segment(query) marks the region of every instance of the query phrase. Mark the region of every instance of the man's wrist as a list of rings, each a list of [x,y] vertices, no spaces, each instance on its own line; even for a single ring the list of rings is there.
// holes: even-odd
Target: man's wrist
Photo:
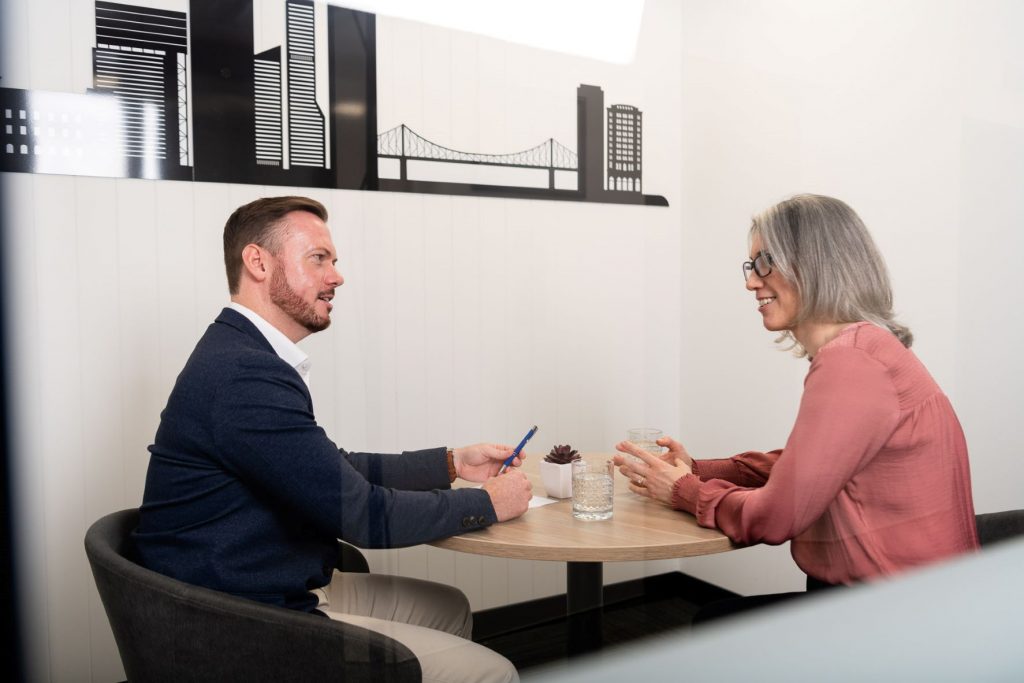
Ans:
[[[457,471],[454,460],[454,452],[452,448],[447,448],[446,454],[449,480],[450,482],[454,482],[457,477]]]

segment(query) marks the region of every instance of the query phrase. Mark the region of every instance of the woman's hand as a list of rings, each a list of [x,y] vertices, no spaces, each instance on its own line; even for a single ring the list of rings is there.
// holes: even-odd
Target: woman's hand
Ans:
[[[655,442],[660,446],[670,449],[659,456],[663,460],[671,465],[675,465],[679,460],[692,470],[693,460],[683,445],[669,437],[662,437]]]
[[[636,446],[627,440],[616,444],[616,450],[638,457],[640,462],[621,455],[614,455],[613,461],[621,473],[630,480],[630,491],[670,505],[675,484],[682,477],[692,473],[692,458],[681,444],[667,437],[658,440],[658,445],[669,448],[668,452],[658,455],[654,455]]]

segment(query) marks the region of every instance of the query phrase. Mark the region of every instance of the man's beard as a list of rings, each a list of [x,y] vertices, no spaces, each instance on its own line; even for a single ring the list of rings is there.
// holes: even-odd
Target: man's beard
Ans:
[[[317,313],[315,306],[307,303],[289,286],[287,279],[282,269],[276,268],[271,276],[270,289],[271,301],[285,312],[294,320],[311,332],[318,332],[327,328],[331,322],[330,315],[322,316]]]

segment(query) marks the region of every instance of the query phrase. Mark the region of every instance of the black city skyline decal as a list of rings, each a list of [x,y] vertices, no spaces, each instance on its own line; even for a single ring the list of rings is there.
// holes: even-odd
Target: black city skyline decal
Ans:
[[[255,53],[253,0],[190,0],[188,13],[97,0],[95,4],[95,46],[92,50],[93,87],[80,94],[0,88],[0,171],[292,186],[379,191],[668,206],[664,196],[642,194],[642,111],[628,104],[605,105],[603,89],[582,83],[577,89],[577,138],[574,145],[548,137],[529,149],[507,154],[456,150],[418,134],[408,121],[381,133],[377,131],[376,16],[331,5],[326,6],[326,64],[317,64],[316,21],[313,0],[285,0],[282,5],[285,32],[283,44]],[[452,182],[446,167],[464,175],[480,168],[506,175],[502,182]]]

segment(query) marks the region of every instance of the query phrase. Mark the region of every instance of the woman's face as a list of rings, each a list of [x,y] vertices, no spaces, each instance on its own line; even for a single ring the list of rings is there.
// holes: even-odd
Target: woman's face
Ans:
[[[764,327],[771,331],[793,331],[800,308],[800,301],[796,286],[774,270],[762,278],[754,271],[750,272],[746,284],[746,289],[755,293],[757,301],[757,310],[761,314]],[[752,241],[750,258],[754,259],[762,250],[761,237],[755,234]]]

